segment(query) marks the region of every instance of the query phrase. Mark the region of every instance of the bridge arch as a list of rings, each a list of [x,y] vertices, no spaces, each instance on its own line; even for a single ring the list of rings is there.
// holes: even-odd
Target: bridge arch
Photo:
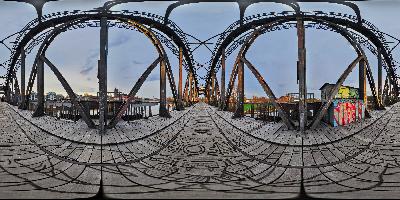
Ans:
[[[124,20],[126,21],[131,20],[143,25],[151,28],[158,38],[163,43],[178,57],[182,53],[182,63],[185,70],[193,76],[193,80],[194,88],[198,88],[198,81],[195,67],[193,67],[193,58],[191,54],[190,47],[186,44],[188,43],[182,30],[173,22],[169,22],[167,25],[163,24],[164,20],[163,18],[157,15],[143,12],[136,11],[132,12],[124,10],[119,12],[115,11],[104,13],[99,12],[101,11],[77,11],[60,13],[60,12],[49,14],[42,17],[42,20],[39,24],[38,19],[36,19],[27,24],[19,33],[14,45],[12,54],[9,61],[6,83],[8,89],[13,79],[16,83],[17,88],[14,90],[19,92],[19,85],[16,76],[16,69],[20,63],[22,49],[26,48],[27,45],[34,42],[41,43],[34,40],[41,34],[45,36],[41,38],[42,40],[46,36],[43,32],[56,26],[65,23],[75,20],[85,18],[89,19],[92,21],[99,20],[103,17],[107,17],[108,20]],[[99,26],[99,23],[96,23],[89,26]],[[6,93],[10,94],[11,90]]]
[[[381,50],[380,52],[384,61],[383,65],[387,73],[395,92],[394,96],[399,96],[400,91],[399,82],[398,84],[399,78],[396,73],[396,68],[397,68],[390,50],[386,43],[383,33],[378,30],[374,25],[367,21],[363,20],[359,21],[357,17],[345,14],[337,13],[325,13],[317,11],[312,13],[308,13],[302,12],[301,15],[304,21],[312,21],[317,22],[322,20],[336,25],[349,28],[353,31],[365,38],[372,43],[372,45]],[[263,25],[283,20],[285,22],[296,21],[298,15],[296,12],[287,11],[280,13],[266,13],[250,16],[244,18],[244,22],[241,26],[239,20],[228,27],[220,37],[214,50],[214,54],[210,60],[209,73],[207,76],[206,88],[211,88],[210,83],[212,83],[212,74],[217,72],[221,66],[220,62],[221,62],[223,51],[226,49],[237,40],[241,38],[242,40],[238,42],[234,48],[236,48],[247,38],[243,34]],[[376,51],[372,53],[378,54]]]
[[[384,59],[384,63],[380,62],[380,65],[385,67],[386,71],[391,83],[396,91],[395,96],[398,96],[398,86],[396,73],[390,53],[375,35],[371,34],[355,25],[355,30],[361,30],[360,35],[355,35],[359,38],[354,37],[352,33],[343,27],[340,20],[336,21],[329,18],[323,17],[300,15],[287,15],[279,17],[275,17],[257,20],[252,21],[231,31],[230,34],[222,35],[225,39],[216,47],[215,55],[212,59],[208,76],[206,89],[210,87],[214,88],[214,84],[218,67],[224,64],[226,55],[225,50],[231,43],[234,48],[229,49],[229,53],[241,45],[242,47],[235,60],[226,94],[223,87],[219,100],[221,108],[226,110],[235,80],[236,76],[241,77],[243,82],[243,66],[245,62],[248,67],[259,81],[260,85],[263,87],[269,98],[273,100],[274,107],[278,109],[278,112],[289,129],[294,129],[293,122],[289,120],[287,116],[277,103],[274,95],[259,73],[245,57],[247,50],[258,36],[264,33],[269,29],[269,31],[280,30],[278,26],[282,25],[286,29],[291,27],[289,24],[286,28],[283,24],[301,20],[303,28],[305,21],[321,24],[338,33],[344,37],[352,45],[359,56],[353,61],[349,67],[340,78],[335,86],[335,91],[339,88],[347,76],[358,62],[364,62],[365,67],[368,79],[374,99],[375,106],[379,109],[383,109],[382,99],[376,95],[375,85],[370,66],[367,58],[360,44],[360,37],[364,36],[369,40],[368,36],[373,35],[371,42],[377,42],[376,46],[381,52],[375,51],[369,47],[367,48],[378,55],[378,61],[381,54]],[[327,103],[322,106],[313,120],[309,127],[316,128],[329,106],[335,94],[331,95]],[[237,107],[234,117],[239,117],[243,116],[244,88],[240,88],[242,83],[238,81],[238,95],[239,95]],[[217,96],[214,89],[207,89],[208,94],[208,98]],[[304,62],[301,58],[299,58],[299,62]],[[223,70],[224,76],[225,77],[225,70]],[[242,69],[238,71],[238,67]]]
[[[157,51],[159,56],[149,67],[131,90],[128,101],[132,99],[143,83],[154,68],[159,62],[163,70],[164,75],[168,76],[169,81],[174,98],[174,102],[178,110],[183,109],[182,94],[178,94],[168,57],[164,49],[163,43],[179,58],[180,71],[182,71],[183,64],[188,73],[193,77],[197,76],[192,64],[193,59],[189,48],[186,44],[185,39],[180,37],[179,32],[174,32],[180,28],[174,30],[156,21],[145,17],[132,15],[108,13],[105,14],[99,13],[94,14],[68,15],[58,18],[53,18],[47,21],[44,20],[35,26],[31,25],[32,27],[25,35],[18,43],[14,48],[19,50],[15,51],[10,59],[10,63],[7,76],[7,84],[13,81],[16,83],[16,91],[19,91],[16,75],[16,67],[21,64],[20,60],[25,54],[22,49],[33,40],[37,40],[36,35],[43,36],[39,42],[35,41],[36,45],[41,43],[41,46],[37,54],[28,83],[27,92],[28,95],[24,95],[21,107],[26,108],[36,75],[38,66],[44,63],[48,64],[70,96],[75,96],[71,88],[57,69],[44,55],[51,42],[61,33],[70,29],[83,28],[94,25],[84,23],[95,22],[103,17],[107,18],[107,22],[116,21],[120,23],[125,23],[125,28],[133,27],[150,39]],[[115,126],[121,118],[125,111],[128,102],[124,102],[119,109],[117,113],[110,122],[109,127]],[[94,123],[87,116],[83,119],[89,127],[95,127]],[[80,104],[74,101],[77,106],[81,116],[85,116],[85,112]],[[163,106],[159,108],[165,110],[159,113],[163,116],[168,117],[170,116]],[[43,108],[35,110],[34,116],[40,116],[43,112]],[[197,78],[192,78],[193,84],[195,89],[197,86]],[[107,26],[116,26],[120,28],[119,26],[108,22]],[[48,32],[42,33],[44,30],[54,28]],[[99,24],[95,23],[94,27]],[[153,31],[155,30],[163,34]]]

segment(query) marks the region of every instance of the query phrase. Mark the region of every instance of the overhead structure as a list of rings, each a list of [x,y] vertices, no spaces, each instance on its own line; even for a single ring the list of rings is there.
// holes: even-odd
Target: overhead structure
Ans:
[[[106,2],[102,7],[87,11],[73,10],[42,15],[42,10],[45,0],[36,2],[18,0],[16,1],[30,3],[37,9],[38,18],[31,21],[20,31],[2,40],[1,44],[7,47],[11,53],[10,59],[0,65],[7,70],[7,74],[0,77],[5,80],[1,88],[7,102],[27,110],[35,81],[37,87],[38,103],[33,116],[39,117],[44,115],[44,89],[45,79],[44,68],[49,67],[65,90],[85,123],[91,128],[97,128],[102,132],[117,125],[126,111],[130,102],[134,100],[137,93],[152,71],[159,69],[160,75],[159,114],[163,117],[169,117],[167,97],[167,84],[171,90],[176,110],[184,110],[184,107],[192,105],[200,100],[200,95],[205,95],[205,101],[224,110],[234,106],[234,117],[239,118],[244,116],[245,91],[246,79],[245,69],[249,69],[263,89],[288,129],[296,129],[300,131],[317,128],[341,85],[352,70],[358,65],[359,69],[359,94],[367,102],[367,83],[372,94],[374,107],[380,109],[398,99],[400,93],[398,65],[392,54],[393,48],[390,39],[397,39],[380,31],[371,23],[363,19],[357,5],[349,1],[326,0],[325,2],[346,6],[353,11],[354,15],[322,11],[304,12],[298,3],[284,0],[222,0],[218,2],[236,2],[239,6],[240,18],[223,32],[204,41],[184,32],[173,22],[169,19],[175,8],[187,4],[207,2],[217,2],[209,0],[189,0],[171,1],[163,17],[149,13],[125,10],[119,11],[110,10],[115,6],[123,3],[144,2],[141,0],[116,0]],[[67,81],[59,70],[46,55],[46,51],[51,45],[55,38],[66,31],[92,27],[100,28],[100,58],[98,62],[99,96],[100,123],[95,123],[79,100]],[[298,52],[296,71],[298,80],[299,97],[297,118],[293,120],[277,101],[275,94],[268,84],[269,77],[263,77],[258,70],[260,66],[256,66],[245,56],[248,50],[259,36],[271,32],[291,28],[297,28],[297,44],[293,46]],[[108,32],[110,28],[121,28],[138,31],[149,39],[156,50],[158,55],[142,74],[130,91],[127,100],[123,102],[111,119],[107,118],[107,80]],[[305,30],[311,28],[336,32],[346,39],[353,47],[357,55],[338,79],[324,104],[316,112],[312,119],[308,116],[306,44],[308,39]],[[267,2],[287,5],[291,11],[263,13],[245,17],[246,10],[250,5]],[[204,76],[199,74],[199,69],[205,69],[193,57],[193,53],[200,45],[205,45],[213,55],[205,68],[207,72]],[[36,46],[40,47],[26,83],[26,56],[30,54]],[[240,46],[240,51],[236,57],[231,72],[227,74],[227,59]],[[372,67],[363,49],[370,51],[378,61],[378,65]],[[168,48],[179,62],[171,64],[169,57],[164,48]],[[11,49],[4,41],[16,36]],[[179,74],[176,84],[172,68],[177,67]],[[193,49],[187,37],[195,39],[197,46]],[[372,72],[375,67],[378,71],[377,86]],[[213,51],[210,47],[212,38],[218,38]],[[232,104],[233,90],[237,93],[234,105]],[[299,0],[298,2],[316,2],[312,0]],[[229,82],[225,80],[229,75]]]
[[[225,73],[225,59],[241,45],[241,50],[234,63],[227,88],[220,88],[221,91],[227,89],[224,98],[219,98],[221,109],[228,110],[230,104],[232,92],[237,78],[237,95],[234,117],[244,117],[244,80],[242,62],[246,64],[266,93],[288,129],[296,129],[302,132],[309,128],[313,129],[317,127],[330,104],[338,89],[355,66],[359,64],[359,72],[360,94],[367,103],[366,81],[368,81],[375,109],[384,109],[384,99],[399,99],[399,79],[398,66],[391,53],[396,46],[390,48],[387,38],[393,37],[380,31],[369,22],[362,19],[358,7],[350,2],[326,1],[326,2],[342,4],[354,10],[356,16],[334,12],[326,13],[321,11],[303,12],[298,3],[287,3],[294,11],[264,13],[242,18],[228,27],[220,36],[211,59],[206,80],[206,92],[209,99],[214,92],[213,81],[216,74],[221,70],[221,80]],[[292,28],[297,28],[298,48],[297,73],[299,91],[298,116],[296,120],[290,120],[288,115],[276,101],[276,97],[265,80],[245,55],[256,38],[262,34]],[[305,32],[306,28],[312,28],[336,32],[344,37],[352,45],[359,56],[355,59],[343,73],[335,85],[335,89],[330,96],[330,100],[319,109],[313,119],[309,121],[307,104],[306,51],[305,47],[306,41]],[[372,68],[363,49],[367,49],[378,57],[378,86],[375,85],[375,79],[372,73]],[[386,75],[385,89],[383,89],[382,72],[384,68]]]

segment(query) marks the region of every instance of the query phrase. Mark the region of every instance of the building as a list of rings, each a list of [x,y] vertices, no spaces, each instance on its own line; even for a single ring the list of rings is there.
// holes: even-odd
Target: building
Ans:
[[[48,101],[56,101],[56,96],[58,95],[54,92],[48,92],[45,96],[45,100]]]
[[[37,101],[37,93],[33,91],[32,91],[30,95],[30,101]]]
[[[63,95],[61,94],[57,94],[56,97],[56,101],[59,101],[57,102],[62,101],[65,99]]]
[[[359,89],[349,86],[341,86],[337,94],[333,99],[327,113],[324,117],[324,121],[330,124],[335,127],[340,126],[346,125],[358,121],[360,121],[365,118],[365,114],[366,104],[363,99],[359,94]],[[334,84],[325,83],[320,89],[321,91],[321,98],[322,102],[327,102],[330,94],[334,86]]]
[[[359,90],[360,89],[349,86],[341,86],[337,94],[334,98],[335,99],[360,99],[359,94]],[[322,102],[326,102],[328,98],[328,96],[335,85],[333,84],[326,83],[320,88],[321,92],[321,98]]]

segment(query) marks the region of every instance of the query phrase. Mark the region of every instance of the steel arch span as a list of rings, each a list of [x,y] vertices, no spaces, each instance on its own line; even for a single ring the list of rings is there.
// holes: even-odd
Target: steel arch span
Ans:
[[[25,65],[26,52],[30,53],[35,46],[41,44],[40,49],[37,55],[31,72],[26,90],[27,94],[22,97],[21,108],[26,109],[35,79],[37,74],[38,66],[41,66],[44,62],[49,65],[70,96],[75,96],[71,88],[56,68],[49,60],[45,58],[44,54],[48,47],[57,35],[68,30],[89,27],[101,27],[101,19],[106,18],[107,22],[106,27],[113,27],[129,29],[135,29],[149,38],[157,50],[159,57],[149,67],[132,89],[129,96],[129,101],[124,103],[119,110],[110,123],[110,127],[114,127],[126,110],[126,106],[140,88],[147,77],[158,63],[164,68],[162,74],[168,76],[169,81],[177,109],[183,109],[182,91],[178,94],[168,57],[164,50],[163,44],[173,52],[179,59],[180,72],[184,66],[191,79],[190,84],[192,88],[185,88],[185,91],[195,91],[197,87],[196,71],[193,67],[193,58],[189,49],[185,41],[185,36],[179,28],[175,24],[171,22],[166,25],[160,22],[164,22],[163,18],[152,14],[125,11],[119,12],[84,12],[72,11],[74,12],[55,13],[44,16],[40,23],[36,24],[37,20],[31,21],[19,34],[13,48],[15,50],[10,57],[6,86],[12,84],[15,88],[15,96],[19,97],[19,87],[15,72],[22,64]],[[79,112],[89,127],[95,127],[94,123],[85,115],[85,112],[78,102],[72,101],[77,105]],[[160,115],[168,117],[169,115],[165,107],[166,98],[165,94],[166,90],[163,89],[163,96],[164,106],[160,106]],[[39,103],[39,106],[33,116],[39,116],[43,115],[43,103]],[[8,102],[17,103],[16,100],[10,97],[11,90],[6,91]],[[41,101],[43,101],[43,92],[40,92],[41,96]],[[183,84],[180,82],[180,92]],[[195,92],[189,92],[194,96]],[[25,94],[25,86],[23,86],[24,91]]]
[[[238,20],[226,28],[223,32],[203,40],[183,30],[170,19],[176,8],[190,4],[216,1],[210,0],[183,0],[171,1],[162,17],[151,13],[125,10],[113,11],[114,6],[145,0],[108,0],[102,7],[86,11],[75,10],[42,15],[45,2],[57,0],[14,0],[35,5],[38,18],[31,21],[20,31],[0,41],[11,53],[9,59],[0,65],[8,71],[0,80],[4,80],[7,102],[0,102],[0,197],[39,198],[157,198],[354,198],[370,197],[391,198],[398,196],[400,191],[400,128],[399,71],[393,50],[400,44],[400,40],[382,32],[369,22],[364,20],[357,5],[351,1],[327,0],[323,2],[345,6],[352,11],[352,15],[332,12],[303,12],[300,2],[315,2],[315,0],[220,0],[219,2],[237,3],[239,10]],[[67,32],[79,29],[84,31],[94,27],[99,30],[98,95],[93,101],[98,114],[91,114],[92,107],[78,97],[59,65],[48,56],[58,38]],[[155,54],[137,80],[128,80],[129,94],[111,109],[108,94],[108,35],[111,28],[134,31],[150,42]],[[350,54],[354,56],[324,95],[324,101],[310,103],[307,94],[306,29],[313,29],[332,32],[352,47]],[[260,73],[260,66],[251,56],[256,43],[271,33],[290,29],[296,30],[297,41],[293,46],[297,52],[298,101],[287,103],[276,96],[268,77]],[[66,101],[72,106],[73,117],[60,117],[45,109],[44,98],[45,69],[56,78],[70,98]],[[155,70],[159,71],[160,92],[152,103],[159,104],[159,115],[143,116],[142,103],[135,98],[144,83]],[[253,113],[245,112],[245,83],[248,77],[254,78],[264,91],[258,117],[254,117],[254,104],[250,103]],[[267,2],[281,4],[293,10],[280,13],[272,12],[246,16],[249,6]],[[343,83],[358,66],[358,80],[357,97],[337,97]],[[352,124],[329,125],[325,118],[340,109],[348,117],[360,117]],[[206,47],[210,55],[205,63],[194,56],[200,47]],[[32,70],[25,82],[27,54],[34,58]],[[38,94],[38,104],[32,108],[33,101],[29,98],[35,90]],[[367,86],[373,95],[367,99],[372,105],[368,108],[362,104],[367,97]],[[377,59],[378,75],[373,74],[375,58]],[[236,61],[227,73],[227,64],[231,60]],[[167,100],[166,92],[168,86],[173,97]],[[173,67],[179,68],[179,78],[172,72]],[[172,112],[166,105],[168,101],[176,108]],[[129,118],[128,112],[142,116]],[[391,46],[389,39],[399,41]],[[347,107],[349,101],[357,102]],[[383,79],[383,71],[388,76]]]
[[[314,28],[336,32],[348,40],[353,46],[357,45],[356,51],[362,51],[360,44],[365,47],[377,57],[378,61],[378,70],[384,68],[387,74],[387,79],[385,85],[385,91],[388,88],[394,88],[390,93],[383,94],[397,99],[399,96],[399,83],[398,66],[391,53],[392,49],[388,45],[383,33],[378,30],[374,25],[360,18],[346,14],[336,13],[325,13],[318,11],[311,13],[298,11],[287,11],[280,13],[266,13],[250,16],[234,23],[225,30],[221,35],[214,50],[214,53],[209,66],[206,84],[207,101],[216,104],[216,101],[222,109],[226,110],[229,102],[236,78],[243,63],[244,55],[238,55],[232,70],[230,80],[227,88],[222,88],[222,92],[214,89],[218,81],[215,75],[222,66],[221,85],[225,85],[225,64],[226,56],[230,55],[237,47],[242,46],[241,52],[245,47],[244,54],[253,42],[247,43],[262,34],[269,32],[292,28],[297,28],[299,40],[299,53],[304,54],[298,57],[298,63],[304,65],[301,71],[298,65],[298,78],[304,77],[302,83],[299,89],[303,90],[300,95],[306,95],[305,74],[305,61],[304,28]],[[374,104],[377,109],[383,109],[382,99],[384,98],[382,94],[382,82],[380,76],[378,82],[379,91],[377,90],[370,66],[364,52],[361,60],[365,61],[366,73],[371,91],[372,91]],[[244,102],[243,86],[238,86],[237,90],[240,97],[237,101],[235,116],[239,117],[243,116],[243,100]],[[283,112],[279,112],[288,128],[293,129],[293,123],[288,122]],[[306,97],[302,96],[303,102],[299,107],[299,110],[303,110],[303,116],[307,109],[305,106]],[[315,121],[309,126],[306,121],[299,129],[303,130],[308,126],[314,128],[317,126]],[[318,112],[324,114],[326,109],[324,106]],[[268,96],[272,99],[276,99],[270,91]],[[268,24],[271,26],[260,31],[260,27],[264,27]],[[253,74],[258,78],[262,78],[260,73]],[[280,111],[279,104],[273,104]],[[248,60],[246,60],[247,66],[251,66]],[[305,121],[300,116],[298,121]],[[260,82],[263,87],[266,85]]]

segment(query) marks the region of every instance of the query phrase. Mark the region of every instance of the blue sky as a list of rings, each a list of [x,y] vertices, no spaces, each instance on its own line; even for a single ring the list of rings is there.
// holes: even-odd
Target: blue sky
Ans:
[[[99,32],[99,28],[86,28],[67,32],[60,35],[49,48],[46,55],[59,69],[69,82],[76,93],[97,93],[97,68]],[[260,37],[249,50],[247,56],[265,78],[278,97],[290,92],[297,92],[298,87],[296,80],[297,43],[296,30],[292,29],[269,33]],[[110,91],[116,87],[127,93],[148,65],[158,56],[150,41],[138,32],[112,28],[109,34],[108,86]],[[356,55],[345,39],[332,32],[310,29],[306,29],[306,36],[308,89],[319,97],[318,89],[326,82],[334,83]],[[182,30],[202,40],[222,32],[232,23],[239,19],[239,11],[236,3],[200,3],[181,6],[174,10],[170,17]],[[381,30],[399,38],[400,28],[396,19],[400,19],[400,2],[395,0],[377,0],[365,2],[358,2],[363,18],[373,23]],[[0,1],[0,23],[2,28],[0,32],[1,39],[21,29],[36,16],[34,8],[27,4]],[[57,2],[49,2],[44,9],[44,14],[60,11],[77,9],[86,10],[100,6],[106,1],[84,0],[64,0]],[[166,9],[171,2],[145,2],[143,3],[131,3],[115,6],[112,10],[132,10],[145,11],[163,16]],[[149,97],[157,97],[159,90],[159,73],[155,69],[137,95]],[[322,10],[328,12],[332,11],[353,14],[352,10],[340,5],[324,3],[301,3],[303,11]],[[246,16],[265,12],[291,10],[287,6],[271,3],[261,3],[249,7],[246,12]],[[250,72],[245,70],[245,91],[247,98],[254,95],[265,96],[264,92]],[[46,69],[45,92],[52,91],[65,94],[64,90],[48,69]],[[195,60],[202,64],[209,61],[211,54],[205,47],[201,47],[193,53]],[[358,70],[354,70],[345,82],[345,85],[358,86]],[[237,52],[237,51],[227,59],[227,81]],[[0,62],[7,60],[10,53],[5,47],[0,46]],[[170,56],[175,78],[178,78],[178,60],[174,57]],[[27,58],[28,74],[31,67],[35,53],[30,53]],[[371,66],[376,66],[376,58],[367,53]],[[394,50],[394,56],[398,58],[398,51]],[[204,76],[204,69],[198,73]],[[376,76],[377,72],[373,70]]]

